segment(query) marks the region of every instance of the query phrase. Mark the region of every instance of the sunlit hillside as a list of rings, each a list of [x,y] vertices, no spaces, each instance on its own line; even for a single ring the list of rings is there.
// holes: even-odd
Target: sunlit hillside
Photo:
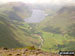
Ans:
[[[31,14],[31,12],[27,11],[28,9],[24,7],[22,9],[21,5],[24,3],[18,3],[16,4],[12,3],[8,3],[11,5],[5,4],[7,5],[3,4],[5,5],[1,5],[0,12],[0,41],[1,39],[0,46],[3,47],[13,48],[20,47],[30,46],[34,45],[38,47],[40,43],[40,42],[39,38],[33,35],[32,34],[30,27],[27,23],[25,23],[23,19],[25,19],[23,17],[28,17],[26,16]],[[22,18],[21,16],[22,15]]]
[[[53,51],[57,50],[55,51],[60,50],[74,50],[75,44],[74,45],[75,41],[75,15],[74,17],[75,13],[75,7],[73,6],[65,6],[59,10],[54,16],[47,16],[45,20],[44,20],[38,25],[41,25],[37,28],[41,29],[42,34],[43,32],[44,43],[42,47],[44,50],[53,50]]]

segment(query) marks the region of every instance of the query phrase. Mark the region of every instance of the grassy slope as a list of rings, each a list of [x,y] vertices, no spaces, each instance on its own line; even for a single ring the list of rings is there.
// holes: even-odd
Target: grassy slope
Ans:
[[[71,26],[72,24],[75,24],[75,19],[74,19],[75,17],[74,17],[75,14],[74,12],[75,12],[75,8],[74,7],[65,7],[61,9],[60,11],[58,11],[59,13],[56,14],[55,16],[48,16],[44,21],[40,23],[39,29],[41,29],[43,34],[43,38],[44,38],[44,43],[42,47],[43,50],[45,50],[45,51],[51,51],[51,52],[55,52],[59,50],[74,50],[75,47],[75,38],[71,36],[67,35],[67,33],[65,33],[69,29],[69,26]],[[59,28],[59,29],[62,32],[62,34],[59,34],[55,32],[55,31],[51,28],[52,26],[53,28]],[[52,29],[54,32],[51,33],[51,29]],[[48,30],[47,29],[50,29],[50,31]],[[44,30],[46,29],[47,31]],[[72,31],[72,29],[70,31]],[[64,35],[63,35],[64,32]],[[47,28],[47,27],[49,27]],[[44,28],[46,28],[44,29]],[[74,32],[75,33],[75,32]]]
[[[63,36],[59,34],[55,34],[47,32],[43,32],[43,35],[44,43],[42,47],[42,50],[47,51],[54,52],[58,52],[60,50],[74,50],[75,44],[74,45],[75,39],[67,35]]]
[[[43,28],[44,27],[48,26],[59,27],[62,29],[64,29],[68,27],[70,25],[75,22],[74,17],[75,12],[74,14],[75,9],[74,11],[75,8],[73,7],[69,7],[67,8],[63,8],[59,11],[53,16],[50,16],[46,17],[46,19],[42,22],[41,23],[39,27]],[[63,12],[60,12],[61,11]]]
[[[21,20],[21,18],[24,19],[27,17],[31,15],[31,11],[28,8],[25,3],[21,3],[21,2],[11,2],[11,3],[6,3],[6,4],[0,5],[0,11],[6,14],[8,14],[8,15],[11,19],[15,19],[16,16],[17,16],[18,20]],[[16,16],[15,15],[16,15]]]
[[[9,4],[3,5],[2,6],[0,9],[0,39],[1,43],[0,41],[0,46],[8,47],[9,48],[13,48],[20,47],[29,46],[33,45],[38,46],[40,42],[36,40],[39,40],[39,38],[35,36],[30,35],[33,33],[31,32],[30,31],[30,26],[26,23],[23,21],[23,17],[27,17],[27,16],[29,12],[25,10],[27,10],[27,8],[21,8],[19,7],[17,6],[21,4],[19,3],[20,4],[15,4],[15,6],[12,2],[12,4],[8,5]],[[15,7],[21,10],[22,9],[23,12],[19,11],[16,11],[12,8]],[[18,16],[21,14],[23,16]],[[11,13],[11,18],[10,16]],[[10,9],[7,9],[8,8]]]
[[[23,24],[19,22],[17,22],[19,24],[14,23],[16,22],[10,22],[7,18],[8,17],[3,18],[5,17],[0,16],[0,39],[1,41],[0,46],[9,47],[21,47],[29,45],[37,45],[38,44],[37,39],[38,41],[38,37],[36,40],[33,35],[32,37],[30,32],[28,32],[29,29],[28,28],[29,26],[25,23]]]

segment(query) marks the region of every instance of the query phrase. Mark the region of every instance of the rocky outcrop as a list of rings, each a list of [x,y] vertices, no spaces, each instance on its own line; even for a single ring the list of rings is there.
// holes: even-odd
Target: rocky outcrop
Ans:
[[[57,54],[53,53],[49,53],[42,51],[39,49],[32,50],[25,48],[21,48],[13,49],[9,49],[7,50],[2,48],[1,50],[0,48],[0,55],[5,56],[60,56]]]

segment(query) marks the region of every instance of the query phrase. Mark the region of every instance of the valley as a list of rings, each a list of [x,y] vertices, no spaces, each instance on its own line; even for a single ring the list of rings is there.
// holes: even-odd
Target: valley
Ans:
[[[37,9],[33,9],[32,14],[31,16],[25,19],[25,22],[30,23],[38,23],[45,19],[45,18],[47,15],[44,11]]]
[[[1,5],[0,6],[0,42],[1,40],[0,45],[0,47],[5,47],[10,49],[11,48],[22,48],[30,46],[35,46],[38,50],[38,48],[42,50],[43,51],[52,53],[56,53],[60,51],[58,50],[67,51],[65,50],[70,51],[71,51],[75,50],[75,16],[74,18],[75,14],[75,6],[66,6],[58,7],[60,6],[55,7],[57,6],[52,6],[52,7],[48,5],[45,6],[45,5],[34,5],[36,6],[30,5],[30,6],[27,4],[20,2],[11,2],[13,3],[9,3]],[[33,53],[35,52],[30,52],[30,51],[34,51],[33,50],[29,50],[29,51],[29,53]],[[9,52],[8,49],[7,51]],[[47,6],[49,7],[45,7]],[[31,49],[33,49],[32,47]],[[42,7],[39,7],[40,6]],[[4,53],[4,50],[3,51]]]

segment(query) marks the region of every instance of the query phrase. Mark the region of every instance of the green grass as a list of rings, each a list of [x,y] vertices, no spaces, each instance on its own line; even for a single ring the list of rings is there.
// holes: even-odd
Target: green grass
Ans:
[[[38,47],[39,43],[40,45],[39,38],[38,37],[34,38],[36,37],[31,35],[33,34],[31,33],[29,28],[31,27],[26,23],[22,22],[24,21],[12,20],[7,17],[9,16],[4,16],[4,18],[2,14],[1,13],[0,20],[0,39],[1,43],[0,41],[0,46],[2,46],[10,48],[14,48],[28,46],[32,46],[33,45]],[[37,40],[38,40],[38,41],[37,42]]]
[[[28,8],[24,6],[25,7],[20,6],[23,4],[19,3],[15,4],[14,1],[13,4],[12,2],[10,6],[8,2],[8,4],[1,5],[0,10],[0,39],[1,43],[0,41],[0,46],[2,46],[10,48],[15,48],[19,47],[30,46],[35,45],[33,46],[39,47],[37,46],[41,43],[40,42],[39,38],[31,34],[33,33],[30,31],[30,26],[26,23],[25,23],[23,19],[28,17],[28,15],[29,17],[31,13]]]
[[[61,12],[63,13],[59,13],[59,10],[55,15],[51,16],[47,16],[46,19],[41,22],[38,27],[41,29],[48,27],[50,28],[51,27],[56,28],[60,28],[61,33],[62,32],[67,31],[67,30],[69,27],[69,25],[70,27],[73,23],[74,25],[75,23],[74,24],[75,21],[73,18],[75,13],[73,13],[75,9],[74,7],[67,7],[69,8],[65,7],[67,8],[63,8],[60,10],[64,9],[65,10]]]
[[[52,52],[56,52],[60,50],[60,49],[63,50],[75,50],[71,47],[74,47],[71,45],[72,43],[69,42],[71,41],[75,42],[75,39],[73,37],[65,36],[67,35],[63,36],[59,34],[55,34],[46,32],[43,32],[43,35],[44,43],[42,47],[42,50]],[[69,43],[70,43],[70,44],[66,44]],[[73,44],[73,45],[74,45],[75,44]],[[59,45],[61,46],[58,46]],[[69,46],[68,47],[68,45],[69,45]],[[69,48],[71,49],[68,49]]]
[[[55,14],[51,16],[47,16],[46,19],[39,23],[37,29],[38,29],[43,33],[42,36],[43,34],[44,43],[42,47],[42,51],[43,50],[51,52],[56,52],[60,50],[60,49],[63,50],[75,50],[75,34],[74,36],[75,32],[75,31],[74,27],[75,29],[74,24],[75,24],[74,15],[75,13],[73,13],[75,10],[75,8],[73,6],[69,6],[67,7],[59,9],[62,10],[60,12],[62,13],[59,13],[59,11]]]

